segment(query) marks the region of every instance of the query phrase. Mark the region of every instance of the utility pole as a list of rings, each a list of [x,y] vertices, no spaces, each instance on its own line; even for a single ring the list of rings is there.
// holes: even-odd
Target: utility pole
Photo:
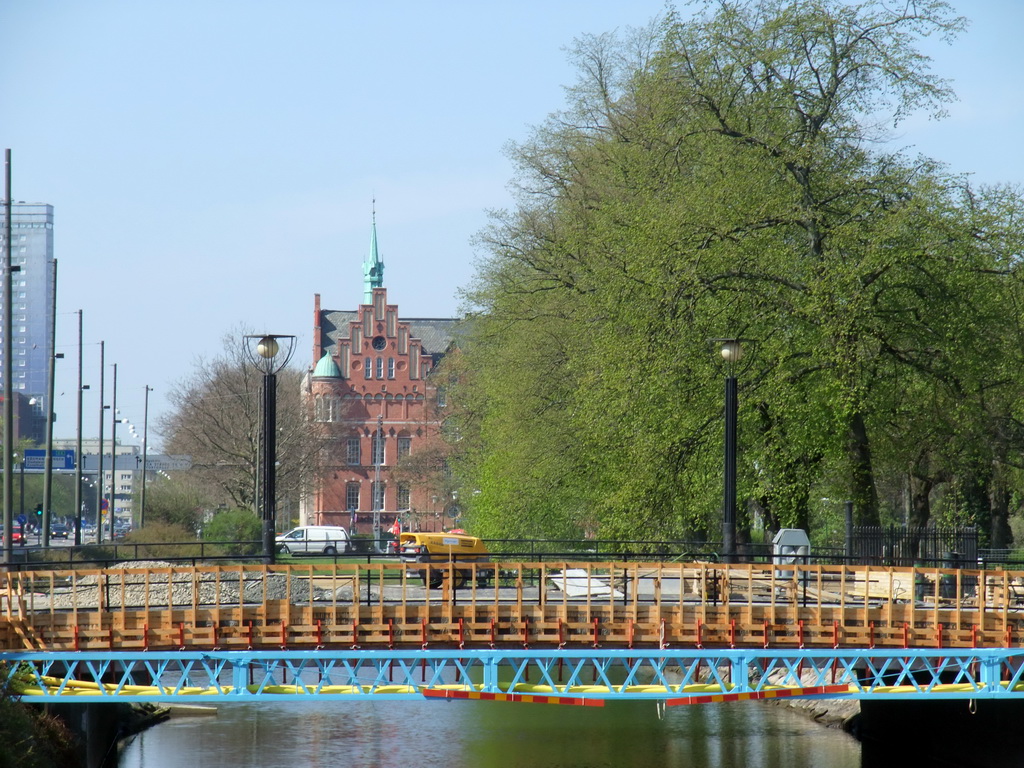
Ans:
[[[64,356],[55,352],[56,338],[57,280],[57,259],[53,259],[52,268],[52,288],[50,338],[50,352],[48,364],[48,393],[46,399],[46,449],[44,461],[44,475],[42,529],[42,546],[49,547],[51,517],[53,462],[53,444],[55,377],[56,360]]]
[[[110,522],[110,537],[113,541],[115,518],[115,510],[117,457],[116,432],[118,420],[116,405],[117,391],[117,366],[116,362],[113,366],[112,399],[112,403],[110,407],[112,412],[111,451],[112,456],[110,492],[108,506],[108,514]]]
[[[81,309],[77,310],[78,317],[78,372],[76,450],[75,459],[76,468],[75,473],[75,533],[74,541],[76,546],[81,544],[81,532],[83,504],[82,483],[83,479],[82,472],[82,430],[83,408],[83,384],[82,380],[83,362],[83,313]]]
[[[12,265],[12,210],[11,151],[8,147],[5,152],[5,209],[6,213],[3,269],[4,291],[4,314],[2,360],[4,396],[3,401],[3,466],[4,480],[3,503],[3,560],[6,565],[11,565],[13,557],[12,540],[13,530],[12,521],[13,499],[13,435],[14,421],[12,372],[13,334],[13,273],[18,269]]]
[[[99,395],[99,431],[97,489],[96,522],[96,544],[102,543],[102,535],[104,470],[103,438],[104,396],[104,341],[100,340],[100,372]]]
[[[144,526],[145,522],[146,493],[147,473],[148,445],[148,409],[149,393],[154,390],[148,384],[145,386],[144,415],[143,451],[140,506],[139,524],[140,528]]]

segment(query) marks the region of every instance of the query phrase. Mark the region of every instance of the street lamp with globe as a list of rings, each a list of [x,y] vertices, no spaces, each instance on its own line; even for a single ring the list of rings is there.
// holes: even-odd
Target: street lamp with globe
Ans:
[[[244,336],[246,350],[252,363],[263,375],[263,385],[261,395],[262,422],[260,440],[260,492],[258,497],[262,523],[263,555],[267,564],[274,564],[276,549],[275,537],[276,517],[276,374],[288,364],[294,351],[296,336],[264,334],[259,336],[249,335]]]

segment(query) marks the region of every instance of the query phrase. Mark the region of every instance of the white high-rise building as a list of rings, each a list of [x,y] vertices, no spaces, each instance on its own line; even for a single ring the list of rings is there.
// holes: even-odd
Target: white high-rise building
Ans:
[[[17,202],[12,204],[11,241],[11,264],[15,270],[12,279],[12,391],[34,401],[33,406],[40,417],[48,411],[45,405],[48,395],[47,379],[50,358],[53,353],[51,331],[53,321],[54,271],[53,208],[50,204]],[[6,206],[0,204],[0,248],[6,247]],[[5,314],[2,310],[5,296],[0,291],[0,334],[4,333],[3,324]],[[0,369],[0,389],[4,386]]]

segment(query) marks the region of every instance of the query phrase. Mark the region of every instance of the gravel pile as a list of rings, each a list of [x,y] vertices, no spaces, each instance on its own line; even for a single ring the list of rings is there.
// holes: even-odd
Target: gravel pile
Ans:
[[[280,574],[244,573],[224,571],[218,573],[186,572],[171,572],[172,564],[155,561],[133,562],[124,566],[133,569],[169,569],[164,573],[151,571],[147,574],[127,572],[123,574],[112,568],[103,580],[93,574],[76,580],[75,586],[57,587],[49,596],[36,594],[31,600],[37,609],[44,605],[58,610],[76,607],[81,609],[94,608],[102,602],[105,607],[114,608],[127,607],[161,607],[170,604],[176,607],[221,605],[227,607],[243,604],[261,603],[265,600],[290,600],[294,603],[309,603],[311,596],[314,601],[332,600],[333,596],[330,591],[315,586],[311,589],[308,579]],[[338,599],[344,599],[339,590]]]

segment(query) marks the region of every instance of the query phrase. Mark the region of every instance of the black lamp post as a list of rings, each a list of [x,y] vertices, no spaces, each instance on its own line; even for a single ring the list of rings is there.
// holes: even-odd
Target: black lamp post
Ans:
[[[276,516],[276,373],[286,366],[294,351],[295,336],[265,334],[261,336],[245,336],[247,352],[253,364],[263,375],[262,400],[262,420],[260,446],[261,478],[260,495],[260,505],[263,530],[263,554],[267,564],[274,564],[276,549],[275,538]],[[286,349],[282,350],[281,342],[285,343]]]
[[[742,357],[742,349],[739,338],[722,340],[720,352],[726,363],[725,396],[724,486],[723,525],[723,562],[732,563],[737,561],[736,544],[736,472],[737,450],[737,417],[738,411],[737,380],[735,374],[735,363]]]

